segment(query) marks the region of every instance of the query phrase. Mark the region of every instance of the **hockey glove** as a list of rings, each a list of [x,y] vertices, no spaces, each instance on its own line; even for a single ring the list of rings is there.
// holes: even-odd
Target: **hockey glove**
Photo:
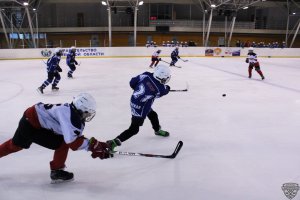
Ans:
[[[169,92],[170,90],[171,89],[169,85],[166,85],[166,88]]]
[[[62,72],[62,68],[59,66],[57,66],[57,70],[58,72]]]
[[[163,59],[159,58],[158,57],[158,61],[161,61]]]
[[[180,58],[180,56],[176,56],[178,57],[179,60]]]
[[[121,146],[122,142],[117,138],[116,139],[110,140],[109,140],[105,143],[107,144],[110,151],[114,151],[114,148],[118,146]]]
[[[78,65],[78,62],[76,60],[74,61],[75,65]]]
[[[247,57],[245,62],[248,63],[249,63],[249,59]]]
[[[88,150],[92,152],[91,156],[94,158],[106,159],[111,157],[111,154],[109,152],[108,144],[103,142],[97,141],[93,136],[89,141],[89,146]]]

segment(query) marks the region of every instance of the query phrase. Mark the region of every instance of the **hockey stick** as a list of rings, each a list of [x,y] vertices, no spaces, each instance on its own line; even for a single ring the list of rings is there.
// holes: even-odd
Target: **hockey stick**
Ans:
[[[170,92],[187,92],[189,88],[189,87],[188,83],[185,84],[187,85],[186,89],[170,89]]]
[[[183,61],[183,62],[187,62],[189,60],[185,60],[181,58],[179,59]]]
[[[173,89],[175,90],[171,89],[170,92],[187,92],[189,90],[187,89],[181,89],[183,90],[177,89]]]
[[[111,153],[120,155],[131,156],[137,156],[150,157],[161,158],[165,158],[174,159],[176,157],[183,145],[183,142],[181,141],[179,141],[174,151],[171,155],[165,155],[151,154],[139,153],[127,152],[115,151],[111,151]]]
[[[160,61],[164,62],[170,65],[171,63],[165,61],[161,59]],[[169,66],[172,67],[183,68],[181,66],[177,66],[173,65],[175,66]]]

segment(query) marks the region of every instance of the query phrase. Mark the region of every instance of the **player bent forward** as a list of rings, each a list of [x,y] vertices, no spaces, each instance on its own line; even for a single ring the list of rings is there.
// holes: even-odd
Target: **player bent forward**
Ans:
[[[50,176],[52,183],[68,181],[73,180],[73,173],[64,170],[69,148],[76,151],[77,150],[84,150],[92,152],[91,157],[96,158],[105,159],[110,157],[107,144],[96,140],[95,138],[87,139],[82,134],[85,126],[85,122],[90,122],[96,113],[96,103],[93,97],[87,93],[81,93],[73,99],[72,103],[58,104],[50,104],[38,103],[27,109],[24,113],[19,123],[19,125],[12,139],[11,139],[0,145],[0,158],[12,153],[17,152],[23,149],[28,149],[32,143],[35,143],[49,149],[55,150],[54,153],[53,159],[50,163],[50,167],[51,171]]]
[[[139,131],[139,127],[142,126],[146,117],[149,119],[156,135],[165,137],[169,136],[169,132],[162,130],[159,121],[157,113],[151,108],[154,100],[168,94],[170,90],[170,88],[167,84],[171,77],[171,72],[168,66],[158,65],[155,69],[154,73],[146,72],[135,77],[131,79],[130,83],[130,87],[134,90],[130,100],[131,112],[132,114],[131,123],[128,129],[123,132],[118,136],[115,139],[107,141],[112,151],[116,146],[120,146],[122,143],[138,133]]]
[[[149,67],[152,68],[154,64],[155,68],[156,67],[161,59],[160,57],[159,59],[159,55],[161,52],[161,50],[158,50],[154,52],[151,58],[151,63]]]
[[[248,78],[251,78],[252,76],[252,71],[254,67],[255,69],[260,76],[261,76],[262,80],[266,79],[265,78],[260,68],[260,65],[257,59],[257,56],[255,52],[254,54],[254,48],[252,47],[250,47],[248,51],[248,54],[246,59],[246,63],[249,63],[248,71],[249,75]]]

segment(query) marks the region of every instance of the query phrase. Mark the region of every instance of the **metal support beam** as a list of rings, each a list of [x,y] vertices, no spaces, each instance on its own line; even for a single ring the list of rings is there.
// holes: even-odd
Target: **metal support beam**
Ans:
[[[213,9],[211,9],[209,20],[208,25],[207,35],[206,36],[205,47],[207,47],[210,33],[211,25],[212,21]]]
[[[300,25],[300,20],[299,20],[297,28],[295,32],[292,40],[290,46],[291,49],[292,47],[294,42],[297,35],[299,31]]]
[[[109,39],[109,47],[113,46],[112,45],[112,32],[111,17],[111,8],[109,4],[108,0],[107,0],[108,10],[108,25]]]
[[[227,45],[228,45],[229,48],[231,42],[233,30],[235,25],[236,16],[234,16],[231,23],[231,28],[229,37]]]
[[[203,31],[202,38],[202,45],[205,46],[205,11],[203,11],[203,17],[202,21],[203,19],[202,30]]]
[[[288,39],[289,25],[289,17],[290,19],[289,12],[290,12],[289,5],[289,0],[287,0],[287,22],[286,31],[286,35],[285,42],[287,46],[288,44]]]
[[[12,48],[11,45],[10,41],[7,34],[6,28],[3,17],[2,12],[0,9],[0,18],[3,29],[7,44],[8,48]]]
[[[227,45],[227,26],[228,16],[225,16],[225,24],[224,28],[225,26],[224,30],[225,28],[224,33],[225,31],[224,38],[225,45],[224,43],[225,48]]]
[[[39,31],[38,26],[39,28],[38,23],[38,16],[37,12],[35,12],[36,24],[36,29],[37,41],[36,46],[37,44],[37,48],[39,48]]]
[[[30,29],[32,40],[34,48],[36,48],[36,44],[33,31],[32,21],[29,11],[28,6],[25,6],[25,10],[28,18],[28,21]]]
[[[137,3],[135,7],[134,8],[134,47],[136,47],[137,35],[137,19],[138,5],[138,0]]]

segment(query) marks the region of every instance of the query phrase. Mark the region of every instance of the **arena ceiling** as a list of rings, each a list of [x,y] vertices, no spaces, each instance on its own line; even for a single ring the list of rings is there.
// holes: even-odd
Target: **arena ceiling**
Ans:
[[[101,6],[101,2],[104,1],[111,5],[116,7],[121,6],[135,6],[138,2],[142,1],[146,4],[194,4],[200,8],[204,11],[211,10],[211,5],[215,5],[214,9],[221,7],[226,9],[237,10],[242,9],[246,7],[270,7],[268,8],[276,7],[280,7],[287,8],[287,4],[289,7],[300,8],[300,0],[0,0],[0,8],[4,9],[9,8],[19,7],[23,6],[23,2],[27,1],[32,9],[33,8],[38,9],[41,5],[54,3],[55,4],[63,3],[78,4],[99,3]]]

